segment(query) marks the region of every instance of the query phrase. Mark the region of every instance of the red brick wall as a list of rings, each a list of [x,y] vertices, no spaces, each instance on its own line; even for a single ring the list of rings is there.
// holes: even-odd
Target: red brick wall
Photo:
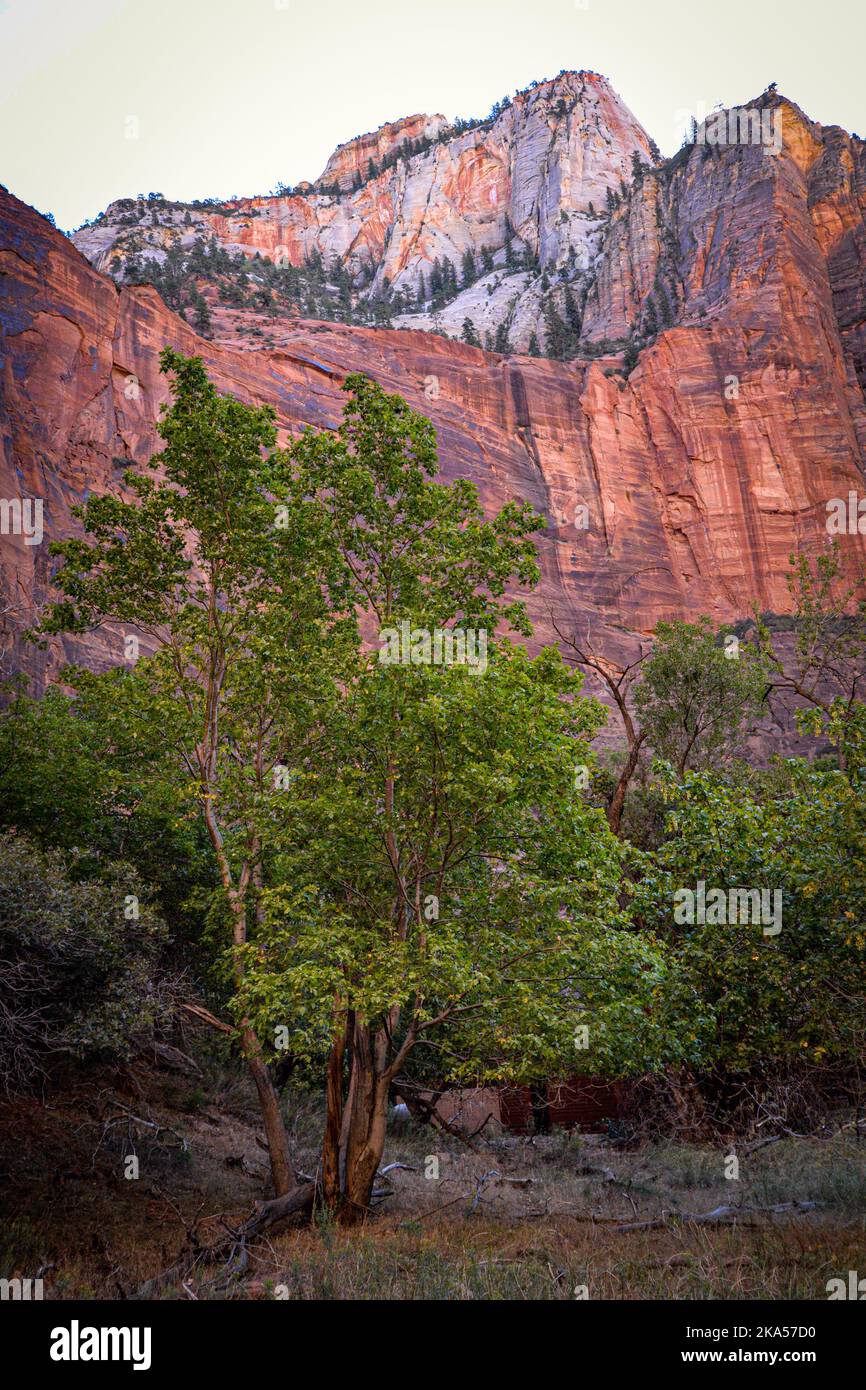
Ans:
[[[572,1077],[566,1082],[547,1084],[547,1094],[551,1124],[555,1126],[578,1127],[588,1132],[606,1132],[607,1121],[618,1117],[622,1100],[622,1084],[589,1077]],[[500,1093],[500,1112],[503,1126],[518,1132],[532,1132],[534,1128],[529,1087],[503,1087]]]

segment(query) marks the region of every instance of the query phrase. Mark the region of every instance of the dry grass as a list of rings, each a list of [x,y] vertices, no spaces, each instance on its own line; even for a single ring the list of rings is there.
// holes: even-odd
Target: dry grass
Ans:
[[[363,1228],[346,1232],[322,1217],[310,1230],[286,1232],[256,1246],[240,1274],[202,1265],[183,1286],[166,1285],[162,1297],[337,1299],[574,1299],[585,1288],[589,1298],[824,1299],[826,1281],[866,1263],[866,1140],[844,1135],[824,1140],[785,1140],[740,1159],[740,1181],[724,1179],[725,1151],[660,1145],[624,1152],[593,1136],[557,1134],[543,1140],[494,1135],[479,1154],[409,1122],[394,1122],[384,1160],[411,1166],[390,1175],[392,1194]],[[195,1220],[202,1240],[218,1240],[264,1194],[268,1161],[258,1139],[255,1109],[245,1079],[228,1069],[197,1083],[140,1071],[135,1085],[93,1085],[61,1093],[44,1106],[30,1100],[3,1107],[0,1164],[5,1206],[0,1228],[0,1276],[33,1275],[43,1266],[47,1298],[127,1296],[176,1259]],[[301,1097],[286,1105],[299,1168],[313,1171],[321,1121],[317,1100]],[[745,1209],[735,1224],[697,1225],[681,1218],[725,1203]],[[121,1105],[172,1130],[155,1141],[151,1130],[126,1123],[104,1130]],[[819,1203],[815,1211],[773,1216],[749,1210],[795,1199]],[[141,1165],[137,1182],[122,1176],[131,1134]],[[616,1226],[665,1215],[667,1224],[651,1230],[619,1231]]]

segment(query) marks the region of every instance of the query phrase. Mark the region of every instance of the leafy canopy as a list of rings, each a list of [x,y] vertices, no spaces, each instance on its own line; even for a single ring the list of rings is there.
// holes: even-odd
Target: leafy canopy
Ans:
[[[748,718],[760,709],[767,683],[764,667],[755,650],[733,637],[728,645],[720,644],[708,618],[693,624],[680,621],[658,624],[653,652],[643,665],[640,682],[634,689],[634,702],[648,741],[658,757],[674,764],[682,775],[688,767],[717,765],[733,755]]]

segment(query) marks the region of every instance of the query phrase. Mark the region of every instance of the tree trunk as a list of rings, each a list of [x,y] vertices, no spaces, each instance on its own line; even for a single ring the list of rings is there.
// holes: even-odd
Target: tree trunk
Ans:
[[[261,1044],[250,1022],[246,1018],[241,1021],[239,1032],[243,1051],[257,1090],[267,1141],[275,1197],[280,1198],[293,1192],[297,1186],[289,1150],[288,1138],[279,1108],[279,1100],[262,1055]],[[240,890],[235,884],[214,809],[212,797],[208,794],[204,799],[205,822],[218,865],[223,886],[231,910],[233,939],[236,947],[241,948],[247,941],[246,897],[247,869],[242,872]],[[208,788],[213,784],[208,771],[214,755],[206,758],[202,753],[200,760],[203,787]],[[236,985],[239,990],[244,982],[242,957],[237,954],[234,968]]]
[[[383,1155],[387,1123],[388,1081],[383,1064],[388,1042],[381,1032],[373,1037],[369,1028],[357,1024],[355,1028],[350,1090],[342,1202],[339,1216],[343,1224],[352,1225],[364,1220],[369,1211],[374,1182]]]
[[[642,731],[632,742],[616,788],[608,809],[607,815],[609,826],[613,834],[619,835],[622,817],[627,791],[636,768],[641,747],[646,735]]]
[[[295,1224],[306,1223],[312,1215],[316,1192],[316,1184],[312,1182],[296,1185],[293,1192],[260,1204],[255,1214],[247,1220],[241,1228],[241,1235],[247,1239],[253,1238],[277,1223],[288,1220]]]
[[[268,1148],[275,1197],[279,1198],[293,1192],[297,1185],[289,1150],[288,1138],[280,1111],[278,1097],[266,1065],[261,1054],[261,1046],[253,1029],[246,1022],[241,1026],[240,1033],[243,1048],[258,1094]]]
[[[536,1134],[549,1134],[551,1126],[550,1109],[546,1081],[536,1081],[530,1085],[530,1098],[534,1129]]]
[[[345,1200],[340,1215],[344,1224],[351,1225],[363,1220],[368,1213],[376,1175],[381,1163],[385,1143],[387,1119],[387,1092],[376,1094],[377,1087],[362,1113],[357,1114],[357,1127],[353,1124],[353,1132],[357,1137],[355,1143],[350,1142],[346,1165],[345,1184]]]
[[[338,1017],[328,1060],[326,1082],[326,1122],[322,1154],[322,1195],[326,1206],[336,1211],[341,1207],[341,1142],[343,1130],[343,1082],[347,1024]]]

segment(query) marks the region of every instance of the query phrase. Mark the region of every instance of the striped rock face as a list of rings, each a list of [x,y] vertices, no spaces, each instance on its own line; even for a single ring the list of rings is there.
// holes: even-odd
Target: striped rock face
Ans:
[[[571,267],[586,276],[600,246],[607,196],[630,182],[633,154],[651,164],[649,138],[604,77],[590,73],[567,73],[518,95],[497,117],[457,135],[442,116],[413,116],[339,146],[316,183],[303,185],[295,195],[234,200],[215,211],[181,205],[162,211],[155,226],[145,203],[132,218],[130,199],[112,204],[98,221],[75,234],[75,243],[97,268],[118,274],[137,249],[160,261],[171,247],[189,248],[197,237],[214,237],[227,249],[299,266],[318,253],[329,266],[341,263],[367,294],[380,293],[385,286],[414,295],[438,258],[459,266],[468,250],[479,260],[486,250],[508,285],[509,296],[497,295],[498,306],[526,288],[506,273],[506,242],[526,248],[543,268],[563,267],[571,254]],[[538,321],[538,294],[534,294],[515,343]],[[493,312],[493,327],[503,320],[504,312]],[[429,326],[421,315],[416,326]]]
[[[769,99],[782,124],[779,147],[700,143],[648,168],[604,219],[591,218],[613,180],[628,179],[634,150],[647,152],[646,139],[603,79],[570,73],[517,98],[495,121],[439,143],[381,173],[358,192],[256,200],[266,211],[241,228],[229,211],[201,213],[235,245],[250,247],[295,225],[298,238],[339,235],[349,262],[366,235],[397,280],[444,243],[483,245],[505,218],[547,264],[550,285],[583,228],[592,247],[591,266],[573,268],[586,350],[567,363],[526,356],[519,348],[539,325],[543,295],[537,270],[502,265],[460,293],[431,334],[431,314],[404,315],[402,329],[373,329],[231,307],[205,286],[213,318],[212,338],[202,339],[148,286],[119,286],[95,267],[108,263],[107,220],[75,237],[90,261],[26,205],[0,193],[0,268],[3,272],[0,498],[42,499],[45,541],[76,529],[69,508],[89,492],[115,486],[125,464],[144,461],[156,447],[155,423],[168,389],[156,362],[165,343],[202,355],[220,389],[274,406],[285,440],[307,425],[333,428],[341,418],[343,376],[361,369],[423,410],[436,424],[443,477],[473,478],[490,511],[516,496],[532,504],[549,523],[538,541],[543,583],[529,601],[539,642],[552,637],[552,619],[587,629],[611,657],[628,656],[662,618],[737,620],[753,608],[789,612],[786,578],[792,547],[816,554],[829,546],[828,504],[842,498],[853,521],[837,538],[850,576],[866,565],[866,505],[859,529],[856,499],[866,499],[866,146],[854,136],[810,122],[791,102]],[[4,534],[0,573],[12,628],[25,625],[52,585],[47,545]],[[22,646],[6,654],[44,681],[72,656],[100,666],[119,659],[120,635],[105,632],[40,653]],[[511,304],[511,352],[487,352],[444,336],[464,317],[466,295],[479,307]],[[327,177],[354,178],[351,142]],[[627,339],[636,347],[631,363],[622,358]]]

